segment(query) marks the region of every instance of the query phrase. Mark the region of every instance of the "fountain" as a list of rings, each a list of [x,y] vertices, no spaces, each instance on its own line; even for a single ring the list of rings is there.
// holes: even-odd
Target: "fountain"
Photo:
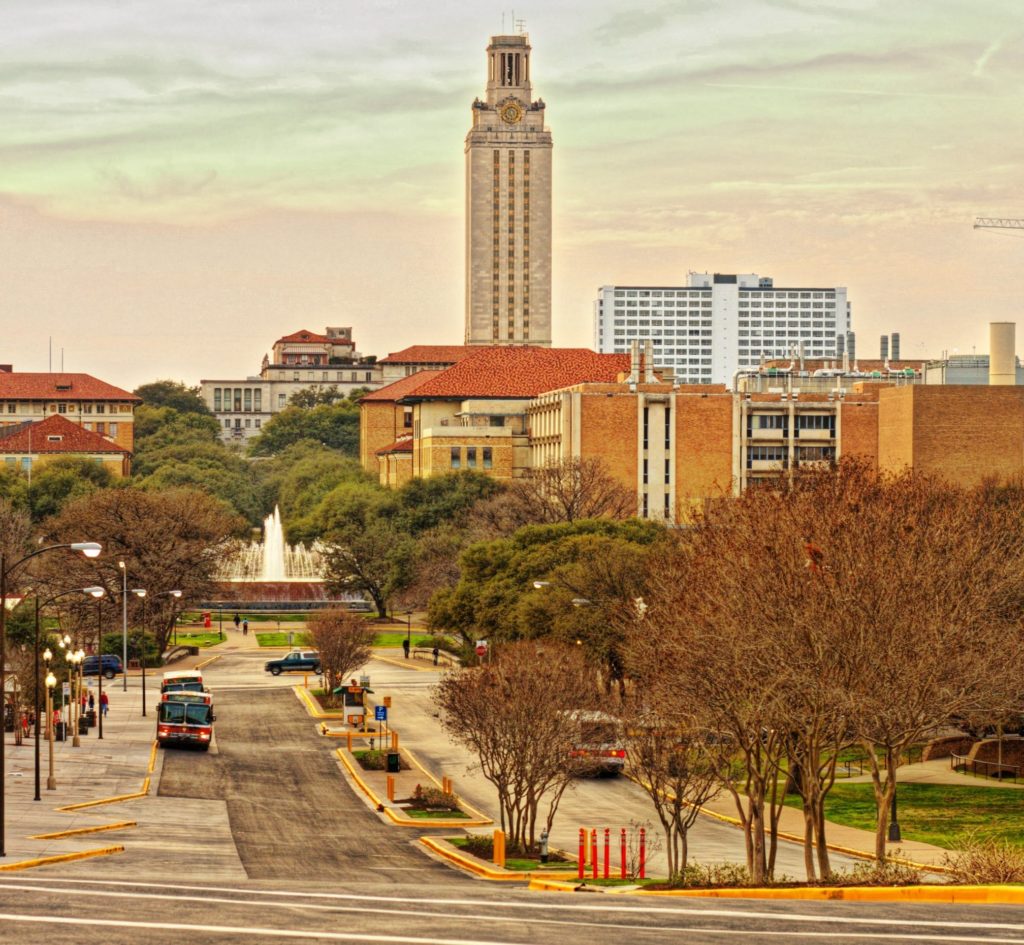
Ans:
[[[326,597],[323,581],[323,546],[318,542],[307,548],[304,544],[288,545],[285,541],[280,510],[276,505],[273,513],[264,519],[262,541],[240,542],[219,571],[218,580],[225,597],[240,602],[268,601],[277,604],[292,601],[324,601]]]

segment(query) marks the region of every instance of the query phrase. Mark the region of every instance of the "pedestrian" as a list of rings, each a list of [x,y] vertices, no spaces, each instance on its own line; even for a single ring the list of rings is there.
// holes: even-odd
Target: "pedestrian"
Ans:
[[[249,623],[247,619],[245,619],[242,624],[243,630],[243,636],[247,636],[249,628]]]
[[[408,638],[404,638],[402,641],[402,646],[404,653],[404,657],[409,660],[410,654],[410,643]]]
[[[88,708],[91,712],[95,710],[95,697],[93,692],[89,689],[88,696]]]
[[[105,690],[101,695],[100,700],[102,714],[105,718],[108,714],[109,708],[109,699],[108,694]]]
[[[235,613],[233,619],[234,624],[237,632],[240,624],[241,619],[238,613]]]
[[[433,662],[436,667],[438,665],[439,655],[439,648],[435,645],[432,650]]]
[[[87,702],[87,694],[83,691],[80,696],[81,706],[82,711],[85,711]]]
[[[23,737],[27,738],[29,734],[29,717],[27,712],[21,714],[21,722]]]

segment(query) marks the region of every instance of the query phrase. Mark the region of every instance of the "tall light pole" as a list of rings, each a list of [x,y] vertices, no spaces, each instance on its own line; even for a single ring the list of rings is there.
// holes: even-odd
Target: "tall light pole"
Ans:
[[[122,663],[123,691],[127,692],[127,666],[128,662],[127,655],[127,570],[125,561],[121,560],[117,563],[122,574],[122,616],[123,646]]]
[[[47,783],[47,790],[55,790],[57,786],[54,770],[54,742],[52,696],[52,692],[57,681],[55,676],[49,669],[49,662],[52,656],[51,650],[47,649],[44,654],[47,667],[47,674],[45,678],[46,692],[47,722],[47,736],[49,752],[49,771]]]
[[[98,683],[97,719],[98,729],[97,738],[103,740],[103,713],[102,709],[104,668],[102,658],[102,599],[106,593],[104,588],[100,586],[94,586],[84,589],[84,593],[94,598],[97,605],[97,662],[98,673],[97,677]]]
[[[80,739],[81,701],[81,686],[79,668],[83,657],[79,657],[80,649],[65,655],[71,666],[72,681],[71,686],[71,694],[73,699],[72,726],[73,730],[72,747],[78,748],[81,744]]]
[[[0,546],[0,710],[0,716],[6,710],[1,708],[6,705],[6,641],[7,587],[8,577],[19,567],[29,560],[47,552],[60,549],[67,549],[81,553],[90,558],[95,558],[102,552],[102,546],[95,542],[77,542],[50,546],[39,549],[9,564],[6,552]],[[0,728],[0,857],[6,856],[5,752],[4,748],[6,727],[4,723]]]

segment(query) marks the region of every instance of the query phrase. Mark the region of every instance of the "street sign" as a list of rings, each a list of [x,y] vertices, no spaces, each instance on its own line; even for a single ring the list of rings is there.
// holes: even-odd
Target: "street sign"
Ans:
[[[382,705],[375,706],[375,721],[387,721],[387,707]]]
[[[487,640],[476,640],[475,650],[476,656],[482,657],[487,654],[488,646]]]
[[[70,698],[70,683],[66,682],[62,684],[62,694],[65,700],[66,699]]]

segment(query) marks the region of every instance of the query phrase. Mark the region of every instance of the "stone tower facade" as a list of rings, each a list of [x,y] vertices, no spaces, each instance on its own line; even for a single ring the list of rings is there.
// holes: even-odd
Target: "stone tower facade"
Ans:
[[[533,98],[530,71],[531,48],[526,34],[493,36],[487,50],[488,81],[485,100],[475,99],[472,108],[472,126],[466,138],[466,344],[473,345],[529,344],[547,346],[551,345],[551,136],[544,124],[544,101]]]

